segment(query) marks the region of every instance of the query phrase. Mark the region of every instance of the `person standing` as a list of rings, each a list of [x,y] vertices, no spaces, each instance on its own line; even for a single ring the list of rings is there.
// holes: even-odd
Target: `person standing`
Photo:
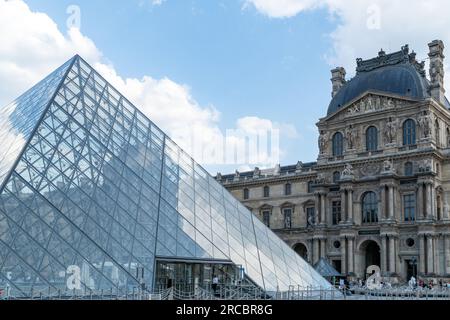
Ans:
[[[214,275],[212,281],[212,288],[214,292],[215,293],[216,293],[219,282],[219,279],[217,275]]]

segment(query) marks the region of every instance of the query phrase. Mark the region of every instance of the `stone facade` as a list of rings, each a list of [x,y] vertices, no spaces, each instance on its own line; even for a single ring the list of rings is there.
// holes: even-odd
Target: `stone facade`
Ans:
[[[324,256],[344,275],[365,279],[367,266],[378,265],[384,277],[403,282],[413,275],[428,279],[450,278],[450,218],[449,214],[450,172],[450,114],[448,101],[443,94],[443,45],[440,40],[429,43],[431,63],[430,68],[430,81],[425,81],[424,64],[416,62],[414,52],[410,53],[407,46],[392,54],[379,53],[378,57],[364,61],[358,58],[357,75],[347,83],[344,69],[338,68],[332,71],[333,99],[339,99],[339,91],[361,88],[364,77],[373,77],[358,94],[335,109],[329,109],[328,114],[317,123],[319,134],[319,153],[317,162],[285,166],[229,175],[221,175],[217,177],[230,192],[292,247],[313,264]],[[396,81],[395,67],[416,70],[417,81],[427,86],[423,92],[409,92],[411,83],[405,83],[406,93],[402,94],[395,90],[384,90],[373,80],[374,73],[385,73],[382,81]]]

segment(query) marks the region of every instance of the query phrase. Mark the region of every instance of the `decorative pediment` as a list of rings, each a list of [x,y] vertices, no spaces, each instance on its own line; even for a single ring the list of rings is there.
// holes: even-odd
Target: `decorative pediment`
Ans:
[[[379,93],[371,92],[366,92],[365,94],[353,100],[348,105],[341,108],[334,114],[330,116],[327,120],[334,118],[338,118],[341,119],[357,115],[364,114],[386,110],[399,108],[417,101],[410,99],[399,98],[394,96],[388,95],[383,95]]]
[[[284,202],[284,203],[279,206],[283,209],[284,208],[294,208],[295,206],[296,205],[290,202]]]
[[[274,207],[268,204],[263,204],[263,205],[259,207],[260,212],[261,211],[268,210],[272,210],[273,208]]]

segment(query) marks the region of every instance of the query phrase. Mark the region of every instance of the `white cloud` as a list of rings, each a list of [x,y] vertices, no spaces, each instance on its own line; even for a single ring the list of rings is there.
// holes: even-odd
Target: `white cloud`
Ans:
[[[0,105],[6,105],[75,54],[79,54],[84,58],[121,92],[128,98],[180,145],[187,151],[192,154],[195,145],[205,147],[223,139],[224,135],[219,128],[220,112],[213,106],[202,106],[192,97],[189,87],[175,82],[167,78],[155,79],[150,76],[145,76],[140,79],[134,78],[122,78],[116,71],[112,63],[108,62],[102,53],[92,40],[85,36],[77,28],[71,28],[65,36],[50,17],[43,13],[34,12],[21,0],[12,1],[0,0],[0,83],[8,85],[0,85]],[[296,136],[295,126],[290,125],[282,125],[282,132],[286,132],[288,139]],[[256,118],[268,128],[277,126],[269,120]],[[246,133],[245,125],[249,120],[245,118],[236,121]],[[154,4],[159,4],[163,1],[153,1]],[[237,141],[242,137],[231,137]],[[257,126],[256,121],[253,117],[253,123]],[[202,158],[196,158],[201,162]]]
[[[264,14],[270,17],[275,18],[285,18],[294,16],[298,14],[299,12],[321,6],[323,0],[245,0],[244,4],[244,8],[247,8],[252,5],[259,11]]]
[[[413,0],[406,2],[402,0],[360,0],[356,1],[340,0],[322,0],[318,1],[300,0],[245,0],[247,5],[252,5],[263,14],[273,18],[291,17],[303,11],[321,8],[326,8],[337,25],[335,29],[329,36],[333,44],[333,49],[324,56],[331,67],[344,66],[350,76],[354,74],[356,57],[371,58],[382,48],[387,52],[400,50],[402,45],[407,44],[417,52],[417,60],[423,60],[427,59],[428,48],[427,44],[434,39],[442,39],[447,46],[447,52],[450,52],[450,20],[448,16],[450,9],[450,1],[444,0]],[[449,63],[446,62],[446,90],[450,93],[450,74]],[[450,59],[450,54],[446,54]]]

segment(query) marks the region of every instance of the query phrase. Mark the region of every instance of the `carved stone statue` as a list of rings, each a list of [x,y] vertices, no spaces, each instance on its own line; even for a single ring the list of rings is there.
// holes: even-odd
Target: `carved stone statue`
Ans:
[[[321,184],[325,183],[325,174],[323,173],[318,173],[316,180],[315,179],[316,184]]]
[[[222,176],[220,172],[218,172],[216,176],[216,180],[220,182],[221,180],[222,182]]]
[[[232,180],[236,181],[239,181],[240,177],[240,174],[238,170],[236,170],[235,173],[234,179]]]
[[[257,167],[255,167],[253,174],[253,178],[259,178],[261,174],[261,170]]]
[[[357,129],[351,127],[346,130],[347,145],[348,149],[354,149],[357,145],[358,134],[357,133]]]
[[[394,143],[395,140],[398,123],[397,119],[389,119],[389,120],[386,124],[384,131],[384,133],[386,144],[389,144]]]
[[[341,174],[341,180],[349,179],[353,179],[354,177],[354,173],[353,168],[351,164],[347,163],[345,166],[345,167]]]
[[[319,137],[318,143],[320,152],[320,154],[324,154],[328,145],[328,134],[325,133],[321,133]]]
[[[391,160],[387,159],[383,162],[383,173],[395,173],[395,169]]]
[[[371,96],[370,95],[367,99],[366,104],[366,111],[372,111],[374,108],[374,104]]]
[[[423,138],[427,138],[431,136],[432,132],[432,119],[430,114],[428,113],[426,113],[418,118],[418,123],[419,127],[421,130],[422,136]]]

